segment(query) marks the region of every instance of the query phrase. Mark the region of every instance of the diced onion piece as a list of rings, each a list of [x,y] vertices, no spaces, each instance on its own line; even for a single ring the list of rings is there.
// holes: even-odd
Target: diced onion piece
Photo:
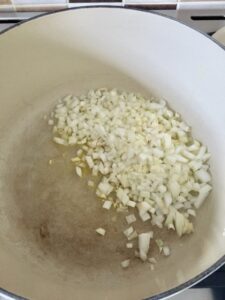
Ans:
[[[210,181],[211,180],[211,176],[210,175],[206,170],[202,169],[201,169],[195,172],[196,177],[201,181],[201,182],[206,183]]]
[[[207,153],[203,155],[202,159],[204,162],[208,160],[211,156],[211,154],[209,153]]]
[[[170,148],[172,143],[171,138],[172,137],[168,134],[164,134],[164,144],[166,149],[169,149]]]
[[[102,228],[97,228],[96,231],[98,234],[104,236],[106,232],[106,230]]]
[[[199,191],[199,195],[195,198],[194,205],[197,209],[198,208],[202,205],[204,201],[207,197],[212,188],[210,185],[207,184],[203,186]]]
[[[187,150],[183,150],[183,152],[182,152],[185,157],[191,160],[195,159],[195,155],[189,151]]]
[[[126,244],[126,247],[130,249],[131,248],[133,248],[133,243],[130,242]]]
[[[62,145],[67,145],[67,142],[63,139],[58,137],[54,137],[53,140],[55,143]]]
[[[165,256],[169,256],[171,253],[170,248],[168,246],[164,246],[162,250],[162,251]]]
[[[116,193],[118,199],[121,201],[123,205],[127,205],[128,201],[129,203],[129,198],[126,191],[121,188],[119,188]]]
[[[116,211],[120,213],[127,213],[128,211],[127,207],[123,206],[119,206],[119,208],[118,206]]]
[[[106,181],[102,181],[104,182],[100,182],[98,186],[98,190],[102,193],[106,195],[108,195],[112,192],[113,188],[111,184],[110,184]]]
[[[159,239],[156,239],[155,241],[158,247],[160,252],[163,250],[164,244],[163,240]]]
[[[175,224],[176,230],[178,235],[181,236],[186,233],[188,234],[189,233],[193,232],[193,225],[184,215],[177,211],[176,210],[175,219]]]
[[[139,203],[138,202],[137,206],[139,213],[139,215],[142,215],[146,213],[151,207],[147,202],[144,201]]]
[[[86,156],[85,158],[88,165],[91,170],[94,166],[94,163],[92,157],[90,156]]]
[[[129,267],[130,263],[130,259],[128,259],[121,262],[121,267],[124,268],[124,269]]]
[[[167,192],[164,194],[164,201],[166,206],[169,207],[172,203],[172,198],[171,193]]]
[[[82,177],[82,169],[81,168],[77,166],[75,169],[76,170],[76,174],[80,177]]]
[[[155,258],[154,257],[150,257],[149,259],[148,257],[148,261],[152,264],[156,264],[157,262]]]
[[[143,213],[145,214],[140,214],[140,217],[143,222],[147,222],[146,221],[151,219],[150,214],[147,212]]]
[[[200,143],[199,142],[195,140],[193,144],[190,146],[189,147],[189,151],[191,151],[191,152],[199,150],[200,146]]]
[[[147,232],[138,235],[138,243],[140,258],[141,260],[146,261],[147,259],[147,255],[149,250],[150,244],[150,239],[152,238],[153,234],[152,232]]]
[[[128,236],[128,241],[130,241],[136,238],[137,238],[138,235],[136,231],[132,231],[134,232]]]
[[[97,189],[96,191],[96,195],[101,198],[104,199],[106,199],[106,195],[105,194],[101,192]]]
[[[136,218],[134,214],[133,214],[126,216],[126,220],[128,224],[130,224],[136,222]]]
[[[48,163],[50,164],[48,165],[52,165],[53,164],[53,160],[51,158]]]
[[[168,186],[171,193],[174,198],[178,197],[178,196],[180,193],[180,186],[176,180],[170,180]]]
[[[127,238],[134,232],[134,228],[131,226],[122,232],[124,233],[124,234]]]
[[[189,162],[187,161],[189,160],[181,155],[177,155],[176,158],[177,162],[185,163]]]
[[[200,161],[194,160],[190,162],[189,165],[192,170],[193,168],[193,171],[196,171],[202,167],[202,162]]]
[[[127,202],[127,206],[133,207],[133,209],[136,205],[136,202],[130,200]]]
[[[105,209],[109,210],[111,208],[112,204],[112,202],[108,200],[104,201],[102,208],[103,207]]]
[[[77,138],[72,136],[70,138],[69,136],[68,143],[70,145],[76,145],[77,141]]]
[[[158,191],[162,194],[164,194],[165,193],[167,189],[165,185],[161,185],[158,187]]]
[[[202,158],[204,155],[206,151],[206,147],[205,146],[201,146],[200,151],[199,149],[198,156],[197,154],[198,159],[202,159]]]
[[[75,157],[70,159],[72,160],[70,161],[75,162],[80,162],[81,161],[80,157]]]
[[[175,227],[173,223],[169,223],[171,224],[168,224],[167,228],[168,226],[168,230],[169,229],[175,230]]]

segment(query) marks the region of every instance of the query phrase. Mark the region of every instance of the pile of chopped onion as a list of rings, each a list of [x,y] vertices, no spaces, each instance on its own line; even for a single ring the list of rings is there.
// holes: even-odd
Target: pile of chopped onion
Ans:
[[[146,99],[139,94],[103,89],[91,90],[85,95],[78,97],[70,95],[60,100],[53,113],[48,123],[53,126],[54,142],[61,145],[78,147],[77,156],[72,159],[78,176],[83,177],[83,169],[88,167],[91,171],[93,176],[97,176],[101,179],[96,189],[96,195],[103,200],[103,208],[109,210],[112,206],[119,211],[127,211],[131,207],[136,207],[140,219],[160,228],[166,227],[177,232],[178,236],[193,232],[192,217],[196,216],[196,211],[202,204],[212,188],[208,161],[210,157],[206,147],[192,137],[190,128],[181,118],[179,114],[169,109],[165,101],[152,98]],[[142,260],[146,260],[149,248],[151,232],[139,234],[139,255]],[[136,230],[131,226],[123,232],[129,241],[138,236]],[[126,217],[128,225],[136,221],[135,215],[130,215]],[[165,255],[169,255],[170,250],[166,247],[163,251]],[[89,180],[88,185],[94,188],[94,182]],[[127,266],[127,262],[123,265]]]

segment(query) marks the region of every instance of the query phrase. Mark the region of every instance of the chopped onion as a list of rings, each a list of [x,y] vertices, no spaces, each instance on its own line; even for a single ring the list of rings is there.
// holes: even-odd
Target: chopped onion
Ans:
[[[195,174],[197,178],[198,179],[202,182],[205,183],[209,182],[211,179],[211,177],[209,173],[203,169],[201,169],[197,171],[196,170]]]
[[[77,166],[76,168],[76,172],[79,177],[82,177],[82,169],[81,168]]]
[[[195,199],[194,204],[196,208],[199,208],[201,206],[208,195],[212,188],[210,185],[207,184],[202,187],[201,188],[199,191],[199,195],[195,198],[193,199]]]
[[[121,201],[123,205],[126,205],[129,201],[128,192],[124,190],[121,188],[119,188],[116,193],[118,199]]]
[[[174,198],[178,197],[178,196],[180,193],[180,188],[181,190],[180,186],[176,180],[169,180],[168,187],[171,193]]]
[[[143,213],[145,214],[140,214],[140,217],[143,222],[147,222],[145,221],[150,220],[150,218],[151,218],[149,213],[147,212]]]
[[[84,157],[86,158],[86,161],[90,169],[92,169],[94,167],[94,163],[92,158],[93,157],[89,156]]]
[[[112,202],[108,200],[106,200],[103,204],[102,208],[103,207],[105,209],[109,210],[111,208],[112,204]]]
[[[149,250],[150,244],[150,240],[153,236],[153,233],[151,232],[147,232],[138,235],[138,243],[140,258],[141,260],[146,261],[147,259],[147,255]]]
[[[170,193],[168,192],[167,191],[164,195],[164,201],[166,206],[169,207],[172,203],[173,199],[172,201],[172,197]]]
[[[130,249],[131,248],[133,248],[133,243],[130,242],[126,244],[126,247]]]
[[[114,187],[105,180],[101,182],[100,182],[98,186],[98,190],[102,193],[106,195],[108,195],[112,192],[113,188]]]
[[[175,224],[176,230],[178,235],[181,236],[186,233],[190,233],[193,232],[193,224],[189,222],[189,221],[184,215],[177,211],[176,210],[175,219]]]
[[[133,209],[136,205],[136,202],[130,200],[127,202],[127,206],[133,207]]]
[[[137,206],[139,213],[140,216],[147,213],[147,211],[152,207],[146,202],[144,201],[139,203],[138,202]]]
[[[54,137],[53,140],[55,143],[62,145],[67,145],[68,143],[63,139],[58,137]]]
[[[149,259],[148,257],[148,261],[153,264],[156,264],[157,262],[155,258],[154,257],[150,257]]]
[[[130,224],[136,222],[136,218],[134,214],[133,214],[126,216],[126,220],[128,224]]]
[[[155,241],[158,247],[160,252],[162,252],[164,246],[164,242],[160,239],[156,239]]]
[[[80,162],[81,161],[80,157],[75,157],[70,159],[72,160],[70,161],[75,162]]]
[[[50,164],[48,165],[52,165],[53,164],[53,160],[51,158],[48,163]]]
[[[133,231],[128,237],[128,241],[130,241],[136,238],[137,238],[138,235],[136,231]]]
[[[127,238],[134,232],[134,228],[131,226],[122,232],[124,233],[124,234]]]
[[[164,246],[162,250],[164,255],[167,256],[169,256],[171,253],[170,248],[168,246]]]
[[[76,156],[70,160],[75,164],[75,169],[78,176],[82,177],[83,169],[88,168],[93,176],[99,176],[99,183],[96,189],[96,195],[104,201],[103,208],[108,209],[113,205],[117,212],[126,212],[131,208],[136,208],[142,221],[151,220],[151,224],[160,228],[166,227],[175,230],[179,236],[193,232],[193,225],[189,219],[197,214],[197,210],[203,203],[211,190],[211,177],[208,160],[210,156],[206,146],[195,140],[191,133],[190,127],[183,121],[178,113],[172,111],[164,100],[157,100],[153,98],[147,99],[139,95],[122,91],[102,89],[91,90],[86,94],[76,97],[69,95],[60,100],[51,114],[48,123],[52,125],[53,141],[57,144],[67,146],[76,147]],[[128,228],[125,235],[130,240],[137,237],[137,233],[134,229]],[[126,219],[128,224],[134,223],[128,215]],[[88,180],[87,185],[93,187],[95,182]],[[140,256],[145,259],[146,253],[142,252]],[[109,199],[110,194],[114,199]]]
[[[106,230],[102,228],[97,228],[96,231],[98,234],[104,236],[106,232]]]
[[[128,259],[121,262],[121,267],[124,268],[128,268],[130,264],[130,259]]]

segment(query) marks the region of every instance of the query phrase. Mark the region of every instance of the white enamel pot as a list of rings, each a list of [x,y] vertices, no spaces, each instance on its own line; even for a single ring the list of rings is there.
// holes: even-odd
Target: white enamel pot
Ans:
[[[225,51],[221,46],[207,36],[171,19],[157,14],[135,10],[109,7],[86,8],[63,11],[35,18],[1,34],[0,39],[0,227],[0,278],[1,294],[17,299],[17,295],[34,300],[57,299],[135,300],[147,298],[156,299],[166,298],[193,285],[219,268],[225,260]],[[194,135],[207,145],[212,155],[211,166],[213,181],[213,191],[198,213],[193,234],[179,239],[173,234],[165,232],[164,237],[172,248],[171,257],[159,260],[154,272],[138,261],[125,271],[121,269],[120,262],[127,254],[121,232],[121,219],[111,225],[111,212],[104,214],[92,191],[87,190],[85,181],[76,179],[70,165],[61,159],[61,150],[51,143],[51,132],[43,117],[47,114],[59,98],[68,93],[79,94],[93,88],[98,88],[103,86],[156,95],[167,99],[171,107],[180,113],[193,130]],[[104,239],[96,239],[94,232],[100,223],[110,228]],[[47,162],[52,157],[59,158],[52,168]]]

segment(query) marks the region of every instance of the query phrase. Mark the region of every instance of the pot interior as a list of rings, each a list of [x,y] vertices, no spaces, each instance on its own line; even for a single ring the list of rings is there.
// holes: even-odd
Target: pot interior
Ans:
[[[38,18],[14,28],[0,36],[0,135],[1,139],[0,154],[0,287],[22,296],[34,299],[127,299],[141,299],[167,291],[193,278],[214,264],[225,255],[225,220],[224,216],[225,206],[225,133],[225,87],[224,83],[225,51],[203,35],[173,20],[154,14],[133,10],[114,8],[86,8],[55,13]],[[207,145],[212,155],[211,168],[213,179],[213,192],[199,211],[195,224],[195,234],[178,239],[174,233],[154,229],[170,246],[173,252],[169,258],[160,258],[155,270],[151,271],[148,265],[135,260],[127,271],[121,269],[120,262],[130,256],[130,250],[125,248],[125,242],[122,231],[126,225],[123,216],[118,215],[115,222],[113,211],[105,213],[92,190],[86,188],[86,179],[78,179],[69,161],[75,150],[57,146],[51,142],[51,131],[45,119],[60,97],[70,93],[78,95],[91,89],[102,87],[115,88],[165,98],[173,109],[180,113],[188,124],[192,126],[194,136]],[[96,227],[105,227],[108,233],[103,239],[95,236]],[[152,244],[151,254],[157,257],[157,248]],[[55,163],[49,167],[48,160],[53,159]]]

